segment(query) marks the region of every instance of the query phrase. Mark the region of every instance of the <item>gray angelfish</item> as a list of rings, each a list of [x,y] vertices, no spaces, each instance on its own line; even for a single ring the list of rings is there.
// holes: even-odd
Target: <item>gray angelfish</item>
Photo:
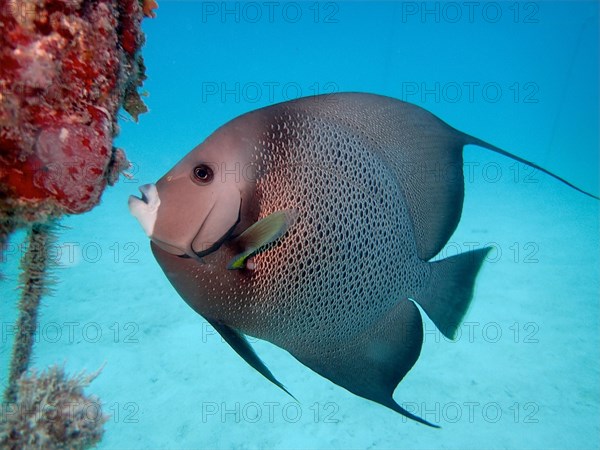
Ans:
[[[422,348],[423,326],[417,303],[447,338],[453,338],[467,310],[473,294],[475,279],[489,248],[471,251],[435,262],[429,262],[446,244],[460,220],[464,194],[462,147],[471,144],[482,146],[542,171],[583,192],[561,178],[536,165],[454,129],[421,107],[386,97],[356,92],[298,99],[249,112],[222,126],[191,152],[154,185],[142,186],[142,199],[130,197],[130,208],[152,241],[152,251],[166,275],[183,299],[210,323],[245,360],[272,382],[285,389],[254,352],[244,335],[254,336],[277,344],[314,371],[361,397],[375,401],[419,422],[430,424],[402,408],[392,397],[394,390],[416,361]]]

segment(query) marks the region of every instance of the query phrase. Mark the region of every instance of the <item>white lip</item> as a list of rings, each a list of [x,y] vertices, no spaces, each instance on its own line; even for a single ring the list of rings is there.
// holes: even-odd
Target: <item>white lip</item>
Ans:
[[[137,219],[148,237],[152,236],[157,217],[158,209],[160,205],[160,200],[156,186],[153,184],[148,184],[138,187],[143,197],[139,198],[134,196],[130,196],[128,202],[130,213]]]

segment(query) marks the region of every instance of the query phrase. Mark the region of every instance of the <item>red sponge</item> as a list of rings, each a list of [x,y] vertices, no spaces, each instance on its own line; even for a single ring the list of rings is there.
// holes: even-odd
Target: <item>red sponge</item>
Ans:
[[[39,222],[64,213],[79,213],[89,210],[98,203],[106,184],[115,182],[120,172],[127,168],[128,164],[123,151],[113,148],[113,138],[118,133],[117,112],[123,105],[137,121],[137,115],[147,110],[136,91],[145,78],[143,62],[139,51],[145,39],[140,27],[146,5],[138,0],[100,0],[92,2],[80,0],[0,0],[0,220],[2,228],[13,228],[31,221]]]

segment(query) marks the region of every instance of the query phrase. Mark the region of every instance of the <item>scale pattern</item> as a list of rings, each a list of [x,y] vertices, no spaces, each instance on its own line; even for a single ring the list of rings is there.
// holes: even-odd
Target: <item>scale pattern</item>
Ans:
[[[395,176],[371,147],[373,142],[361,129],[344,122],[306,112],[292,107],[275,110],[269,126],[255,147],[256,170],[259,175],[256,197],[260,204],[260,219],[278,210],[294,209],[299,217],[285,238],[255,257],[257,269],[247,290],[253,317],[262,317],[261,323],[266,324],[258,335],[287,349],[313,349],[321,355],[328,347],[332,351],[366,329],[398,302],[419,291],[429,278],[429,266],[418,258],[408,208]]]

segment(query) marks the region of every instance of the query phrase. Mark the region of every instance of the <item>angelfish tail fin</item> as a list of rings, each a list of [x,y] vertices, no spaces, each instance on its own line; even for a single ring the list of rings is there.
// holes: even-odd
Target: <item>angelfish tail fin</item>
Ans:
[[[454,339],[457,329],[460,325],[468,309],[473,295],[475,280],[483,262],[491,247],[480,249],[463,253],[442,260],[429,263],[431,270],[430,281],[426,288],[416,295],[414,299],[424,310],[440,331],[449,339]]]

